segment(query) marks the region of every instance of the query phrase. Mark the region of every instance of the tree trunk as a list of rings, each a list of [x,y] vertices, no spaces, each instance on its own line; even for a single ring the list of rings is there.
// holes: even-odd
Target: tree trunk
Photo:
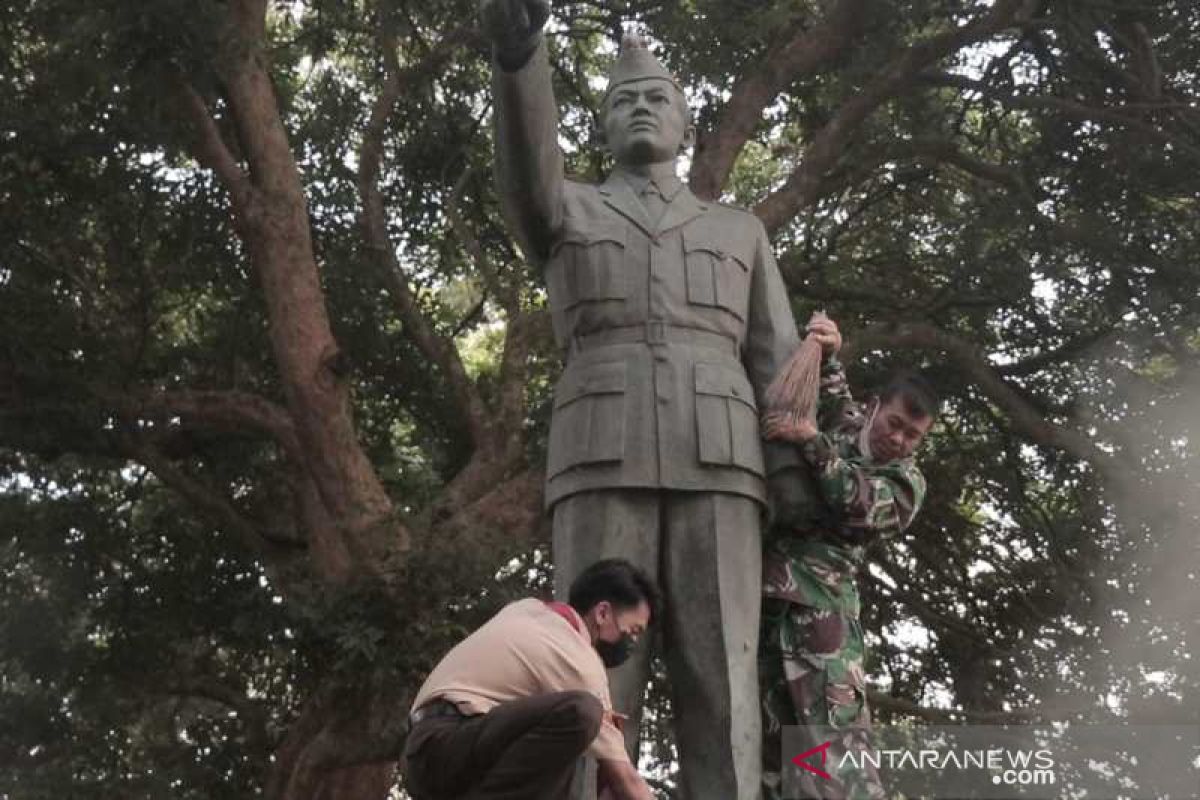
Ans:
[[[265,796],[270,800],[384,800],[393,784],[396,768],[395,756],[370,758],[372,740],[387,740],[388,747],[397,753],[403,741],[402,725],[407,709],[407,695],[400,697],[393,691],[381,689],[376,696],[339,691],[319,692],[307,702],[305,709],[292,725],[283,743],[278,749],[266,783]],[[372,729],[372,723],[382,723],[383,729]]]
[[[358,581],[377,581],[384,592],[395,578],[411,543],[409,532],[396,517],[392,503],[358,439],[349,397],[345,362],[333,335],[314,253],[304,189],[281,116],[262,43],[266,5],[260,0],[237,0],[230,9],[228,42],[216,59],[226,102],[236,127],[238,149],[246,164],[238,163],[204,102],[190,85],[182,87],[196,135],[193,150],[202,164],[212,169],[230,194],[234,220],[259,280],[269,316],[269,338],[298,452],[287,453],[292,468],[297,526],[308,537],[311,577],[328,586]],[[365,736],[405,713],[387,688],[348,691],[334,680],[307,701],[278,748],[266,782],[266,795],[275,800],[383,800],[393,781],[395,752],[363,753]]]

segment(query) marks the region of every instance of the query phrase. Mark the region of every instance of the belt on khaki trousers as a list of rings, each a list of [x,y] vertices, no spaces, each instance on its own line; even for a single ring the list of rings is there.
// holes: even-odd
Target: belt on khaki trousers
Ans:
[[[419,723],[428,719],[439,718],[455,718],[464,719],[471,715],[464,714],[455,704],[445,700],[437,699],[424,704],[410,714],[408,721],[409,729],[413,728]]]

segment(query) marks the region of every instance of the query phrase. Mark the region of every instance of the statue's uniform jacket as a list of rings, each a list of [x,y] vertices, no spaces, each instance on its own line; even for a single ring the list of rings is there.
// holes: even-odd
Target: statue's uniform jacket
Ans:
[[[523,69],[508,73],[495,69],[498,123],[497,169],[507,218],[527,254],[543,266],[556,339],[566,354],[566,367],[555,389],[547,469],[546,505],[578,492],[604,488],[648,488],[729,492],[766,502],[764,453],[758,430],[758,397],[798,343],[786,292],[760,221],[748,212],[697,199],[685,186],[678,190],[655,225],[626,179],[615,173],[601,186],[565,180],[557,144],[555,109],[537,107],[552,100],[545,57],[534,57]]]
[[[547,504],[578,491],[604,487],[642,487],[733,492],[765,501],[763,452],[758,433],[756,390],[766,386],[780,355],[786,355],[786,332],[794,328],[762,225],[749,213],[697,201],[685,187],[679,190],[656,227],[647,221],[642,204],[623,177],[615,176],[599,187],[567,181],[562,192],[564,214],[544,270],[557,340],[567,353],[567,367],[556,388],[547,472]]]

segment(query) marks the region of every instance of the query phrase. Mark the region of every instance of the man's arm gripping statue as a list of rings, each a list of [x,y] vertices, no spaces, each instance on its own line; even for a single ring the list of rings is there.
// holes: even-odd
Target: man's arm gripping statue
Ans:
[[[841,531],[857,544],[878,537],[887,538],[905,530],[918,512],[926,492],[926,482],[910,456],[870,464],[861,458],[843,458],[827,432],[863,413],[853,401],[843,367],[837,359],[842,340],[835,322],[826,320],[810,325],[809,332],[822,346],[825,358],[822,365],[818,418],[821,430],[804,420],[795,420],[782,415],[771,415],[765,420],[764,437],[794,442],[813,470],[821,496],[839,518]],[[869,430],[874,421],[873,417],[858,423]]]

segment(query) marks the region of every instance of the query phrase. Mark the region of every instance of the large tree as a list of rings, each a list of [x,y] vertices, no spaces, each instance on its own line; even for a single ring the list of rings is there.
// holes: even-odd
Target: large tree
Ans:
[[[539,467],[557,363],[539,282],[503,229],[491,187],[488,60],[470,1],[26,0],[0,6],[0,396],[0,628],[0,791],[16,800],[82,792],[153,797],[383,798],[392,785],[407,704],[429,664],[507,596],[547,585]],[[932,486],[928,508],[904,538],[876,551],[864,581],[877,647],[875,704],[886,714],[981,720],[1104,713],[1125,719],[1197,712],[1197,437],[1200,342],[1200,127],[1195,66],[1200,59],[1200,9],[1187,2],[1072,0],[756,2],[559,2],[549,32],[569,168],[594,179],[607,165],[596,143],[597,83],[624,21],[645,24],[688,89],[701,131],[687,176],[697,194],[751,206],[771,231],[798,316],[822,306],[844,326],[855,385],[868,385],[897,362],[927,365],[948,402],[923,461]]]

